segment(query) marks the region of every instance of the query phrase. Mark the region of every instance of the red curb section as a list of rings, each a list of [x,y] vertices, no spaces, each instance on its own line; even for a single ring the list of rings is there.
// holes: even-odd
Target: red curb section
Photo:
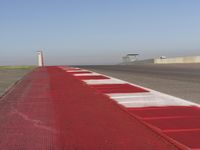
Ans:
[[[83,80],[91,80],[104,79],[108,79],[110,78],[100,75],[96,75],[98,76],[74,76],[78,79]]]
[[[107,97],[99,93],[96,93],[94,89],[90,88],[86,85],[78,80],[69,73],[67,73],[55,67],[49,68],[48,69],[50,75],[52,98],[54,101],[55,112],[58,116],[57,121],[57,128],[61,131],[60,140],[66,149],[91,149],[122,150],[134,150],[132,149],[139,150],[163,150],[178,149],[164,139],[141,124],[136,120],[122,110],[116,105],[113,104],[111,100]]]
[[[160,132],[168,136],[174,140],[186,146],[191,149],[199,149],[200,147],[199,138],[200,140],[200,109],[199,107],[191,106],[170,106],[172,107],[144,108],[138,109],[130,108],[128,109],[130,113],[131,113],[135,116],[139,117],[142,120],[147,124],[154,128],[155,128]]]
[[[56,67],[46,67],[37,69],[27,76],[8,93],[0,103],[0,149],[5,150],[20,150],[24,149],[29,150],[76,150],[94,150],[98,149],[107,150],[177,150],[178,148],[164,139],[158,134],[149,129],[120,108],[111,100],[107,97],[97,92],[93,89],[79,81],[70,74]]]
[[[176,145],[182,147],[181,149],[191,149],[195,150],[200,149],[200,114],[200,107],[194,106],[170,106],[154,107],[132,108],[127,108],[123,106],[129,113],[133,115],[133,117],[137,118],[143,123]],[[95,89],[99,92],[103,94],[124,93],[140,93],[149,92],[142,88],[138,87],[129,84],[125,84],[121,83],[123,84],[112,84],[88,85],[91,87]]]
[[[99,85],[89,85],[94,88],[98,91],[102,93],[137,93],[144,92],[148,92],[148,91],[139,87],[136,87],[129,84],[103,84]]]
[[[90,73],[92,72],[86,71],[83,71],[79,72],[69,72],[67,73],[74,74],[81,74]]]

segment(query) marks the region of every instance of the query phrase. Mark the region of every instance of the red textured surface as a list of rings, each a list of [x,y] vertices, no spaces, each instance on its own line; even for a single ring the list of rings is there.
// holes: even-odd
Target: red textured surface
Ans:
[[[200,109],[199,107],[191,106],[172,106],[170,107],[158,107],[140,108],[136,109],[132,108],[128,109],[129,112],[139,117],[148,124],[161,130],[160,132],[162,132],[167,135],[174,140],[179,142],[189,148],[199,148],[200,150]]]
[[[0,150],[41,150],[58,149],[57,141],[55,137],[56,133],[54,114],[52,102],[51,97],[50,87],[48,74],[46,69],[40,69],[35,71],[28,76],[24,78],[24,80],[19,84],[7,95],[0,100]]]
[[[108,77],[100,75],[96,76],[76,76],[77,79],[84,80],[90,80],[88,79],[92,80],[103,79],[110,79]]]
[[[177,117],[197,116],[200,116],[200,109],[199,107],[187,106],[171,106],[169,107],[154,107],[138,108],[139,109],[133,108],[135,109],[131,108],[128,109],[130,113],[134,113],[133,114],[138,116],[144,119],[154,119],[158,118]]]
[[[144,92],[148,92],[147,90],[137,87],[134,86],[129,84],[103,84],[99,85],[90,85],[98,91],[104,93],[133,93]]]
[[[200,148],[200,130],[196,130],[198,131],[191,131],[175,132],[170,132],[166,133],[167,135],[183,144],[188,146],[189,147],[191,148],[189,149],[199,150]]]
[[[170,118],[156,119],[146,120],[146,122],[152,125],[157,127],[162,130],[166,132],[167,131],[180,131],[186,129],[199,129],[200,131],[200,117],[194,117],[190,116],[192,117]]]
[[[101,94],[95,93],[94,89],[90,88],[69,74],[56,67],[47,67],[45,68],[40,68],[24,78],[22,82],[15,87],[12,91],[1,100],[0,105],[0,149],[5,150],[87,150],[166,150],[172,150],[179,149],[129,115],[109,99]]]

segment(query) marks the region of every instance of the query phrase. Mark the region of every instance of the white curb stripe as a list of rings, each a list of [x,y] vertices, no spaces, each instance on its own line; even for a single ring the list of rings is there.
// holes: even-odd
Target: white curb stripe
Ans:
[[[99,76],[101,74],[95,73],[84,73],[80,74],[74,74],[74,76]]]
[[[148,97],[153,95],[149,92],[144,92],[140,93],[119,93],[109,94],[105,94],[114,99],[115,98],[127,98],[136,97],[140,97],[147,96]]]
[[[152,107],[156,107],[177,106],[196,106],[200,107],[200,105],[186,100],[162,93],[159,92],[151,89],[145,88],[135,84],[127,82],[122,80],[107,76],[108,75],[101,74],[87,70],[85,70],[81,69],[81,70],[72,71],[68,70],[67,72],[83,72],[88,71],[92,73],[89,73],[85,74],[85,76],[90,75],[102,75],[111,79],[86,80],[83,80],[86,84],[91,85],[110,84],[125,84],[125,83],[138,87],[142,88],[148,91],[150,92],[142,93],[117,93],[105,94],[118,103],[125,107],[130,108]],[[79,76],[83,75],[84,77],[84,74],[72,74],[75,76]],[[64,70],[66,69],[62,68],[60,68]]]
[[[111,98],[115,99],[120,99],[133,98],[146,97],[151,97],[151,95],[143,95],[145,96],[139,95],[135,95],[137,96],[124,96],[114,97]]]
[[[124,84],[125,82],[120,80],[112,79],[101,79],[95,80],[91,79],[93,80],[87,79],[89,80],[82,80],[89,85],[95,85],[99,84],[97,85],[104,84]]]
[[[159,107],[174,106],[191,106],[190,103],[180,103],[177,101],[165,102],[167,101],[154,101],[152,100],[148,101],[144,101],[140,100],[138,101],[126,104],[124,104],[122,105],[128,108],[135,108],[150,107]]]
[[[66,70],[66,72],[75,72],[73,73],[80,72],[84,72],[89,70]]]

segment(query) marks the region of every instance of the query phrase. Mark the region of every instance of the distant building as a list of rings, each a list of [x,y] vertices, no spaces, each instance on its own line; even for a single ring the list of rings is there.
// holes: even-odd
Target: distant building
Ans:
[[[160,56],[160,59],[167,59],[167,57],[165,56]]]
[[[125,64],[133,62],[137,60],[137,56],[140,54],[127,54],[126,56],[122,57],[123,63],[125,63]]]

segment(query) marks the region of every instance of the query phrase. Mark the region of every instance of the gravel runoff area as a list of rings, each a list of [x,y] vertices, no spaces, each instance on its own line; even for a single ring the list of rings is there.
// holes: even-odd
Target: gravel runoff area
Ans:
[[[185,99],[191,101],[195,102],[200,104],[200,64],[176,64],[166,65],[144,64],[139,64],[137,65],[123,65],[101,66],[78,66],[82,68],[83,68],[100,73],[114,77],[136,84],[162,92],[168,94]]]
[[[35,67],[32,66],[0,66],[0,97],[2,96],[4,92],[8,90],[13,84],[19,80],[25,75],[29,72]]]

